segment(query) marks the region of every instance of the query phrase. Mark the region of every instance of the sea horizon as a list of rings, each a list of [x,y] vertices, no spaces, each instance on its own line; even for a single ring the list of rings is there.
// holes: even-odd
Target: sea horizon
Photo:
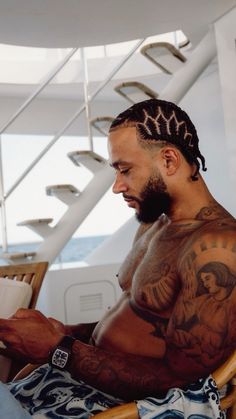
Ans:
[[[87,256],[107,238],[110,237],[107,235],[101,235],[97,236],[88,236],[73,238],[68,242],[62,250],[59,256],[55,259],[54,264],[60,263],[64,263],[77,262],[84,261]],[[36,251],[39,246],[41,242],[32,242],[28,243],[18,243],[8,245],[8,253],[25,252],[32,252]],[[0,247],[0,251],[2,254],[2,247]]]

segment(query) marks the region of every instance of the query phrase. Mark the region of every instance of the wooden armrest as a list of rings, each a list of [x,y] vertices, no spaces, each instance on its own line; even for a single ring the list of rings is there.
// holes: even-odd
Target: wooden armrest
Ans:
[[[233,405],[236,401],[236,386],[234,385],[231,390],[229,394],[228,394],[220,400],[221,409],[223,410],[227,409]]]
[[[236,372],[236,351],[234,351],[229,358],[225,361],[223,365],[222,365],[218,368],[212,374],[213,378],[214,378],[218,388],[220,389],[234,377]]]
[[[91,418],[102,419],[113,419],[111,418],[120,419],[139,419],[139,416],[137,406],[135,402],[131,402],[122,405],[111,408],[103,412],[101,412],[93,416],[91,416]]]
[[[24,378],[41,365],[39,364],[28,364],[20,370],[15,376],[12,381],[16,381]]]

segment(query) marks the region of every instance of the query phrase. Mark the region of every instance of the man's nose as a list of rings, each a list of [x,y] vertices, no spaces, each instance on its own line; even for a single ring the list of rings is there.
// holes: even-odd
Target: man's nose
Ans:
[[[117,174],[116,177],[115,181],[112,188],[113,193],[118,194],[124,192],[128,191],[127,190],[127,186],[122,180],[119,174]]]

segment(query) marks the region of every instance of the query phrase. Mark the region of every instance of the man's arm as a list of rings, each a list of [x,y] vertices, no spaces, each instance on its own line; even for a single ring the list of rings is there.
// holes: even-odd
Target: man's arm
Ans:
[[[169,362],[175,358],[177,351],[179,355],[173,365],[176,373],[180,373],[183,365],[187,365],[193,376],[199,375],[203,376],[211,372],[223,362],[236,347],[236,335],[235,331],[236,319],[236,238],[235,228],[233,225],[231,231],[217,231],[206,233],[187,246],[182,254],[179,269],[179,274],[182,284],[182,288],[177,300],[168,328],[168,338],[172,343],[167,355]]]
[[[103,391],[126,400],[131,400],[135,398],[140,398],[150,395],[160,394],[174,385],[182,385],[186,382],[177,377],[171,371],[164,361],[155,359],[150,357],[144,357],[125,353],[111,352],[76,340],[73,345],[71,363],[69,368],[72,375],[75,379],[82,379],[86,382]],[[61,331],[52,324],[51,320],[47,319],[44,315],[36,310],[19,309],[11,319],[0,319],[0,337],[7,346],[7,352],[13,356],[20,356],[26,360],[35,363],[44,363],[49,360],[51,351],[56,347],[64,335]]]
[[[175,375],[164,360],[157,359],[149,357],[144,357],[126,353],[112,352],[76,341],[73,346],[73,354],[71,363],[69,369],[72,375],[76,378],[80,378],[89,384],[103,391],[125,400],[132,400],[151,396],[164,395],[171,387],[181,387],[187,384],[190,380],[185,380]]]
[[[93,331],[97,323],[93,323],[73,325],[65,325],[61,322],[53,318],[46,318],[42,313],[37,310],[27,309],[18,309],[14,315],[8,319],[0,319],[0,340],[2,340],[7,348],[0,351],[4,354],[7,352],[8,356],[18,357],[24,359],[25,361],[38,363],[47,362],[50,352],[60,341],[66,334],[74,337],[85,343],[89,343]]]

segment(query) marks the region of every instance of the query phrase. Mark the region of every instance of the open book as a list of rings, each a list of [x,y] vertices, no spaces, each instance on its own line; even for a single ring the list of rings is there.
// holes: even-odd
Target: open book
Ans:
[[[0,278],[0,318],[7,318],[14,314],[18,308],[27,308],[30,302],[32,294],[32,287],[27,283],[20,281],[10,279],[6,278]],[[3,343],[0,340],[0,346],[5,347]]]

